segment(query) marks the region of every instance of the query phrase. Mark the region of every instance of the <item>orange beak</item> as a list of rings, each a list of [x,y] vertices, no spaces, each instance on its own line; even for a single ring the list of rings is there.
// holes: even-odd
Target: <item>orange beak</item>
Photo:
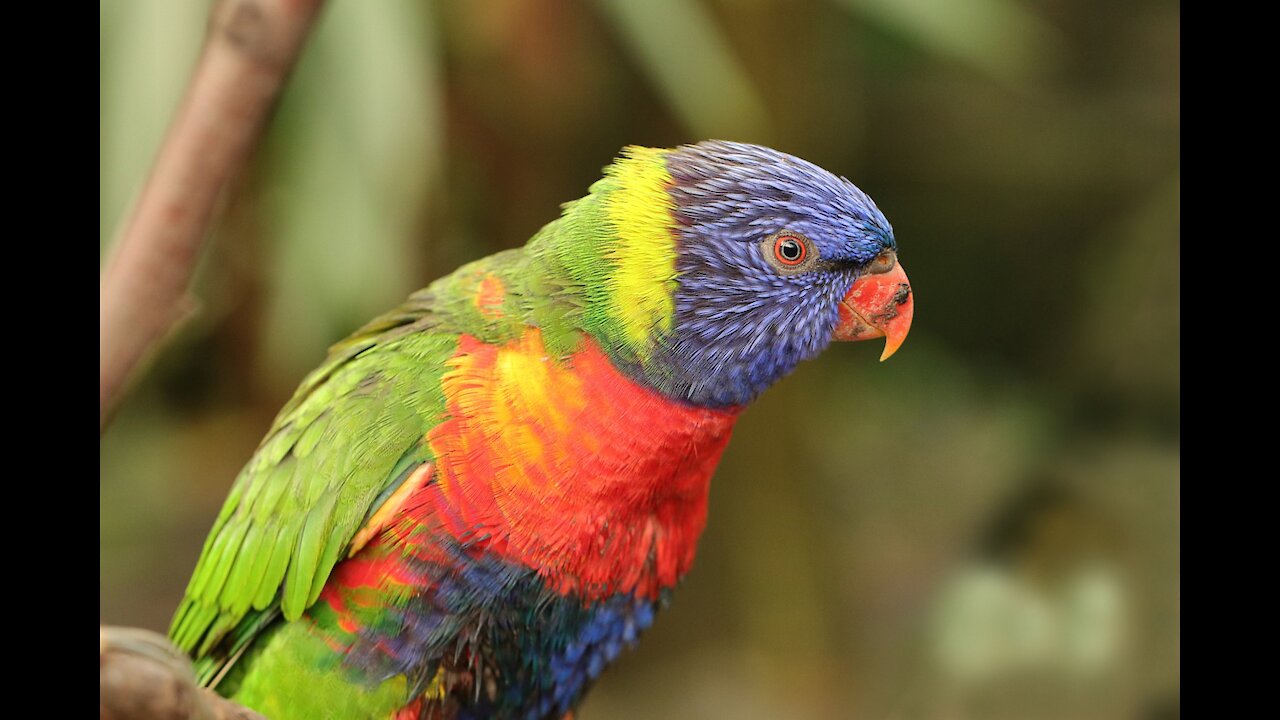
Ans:
[[[894,354],[907,337],[912,320],[914,306],[911,287],[901,263],[896,263],[886,272],[865,274],[856,281],[839,305],[839,319],[832,336],[832,340],[855,341],[886,337],[886,345],[880,360],[884,361]]]

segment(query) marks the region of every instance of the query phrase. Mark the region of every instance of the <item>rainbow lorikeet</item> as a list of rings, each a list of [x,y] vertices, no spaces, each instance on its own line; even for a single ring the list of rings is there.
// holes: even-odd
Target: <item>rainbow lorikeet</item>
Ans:
[[[272,718],[558,718],[570,713],[593,681],[644,630],[691,565],[706,518],[709,482],[739,414],[766,388],[833,341],[886,337],[885,359],[903,343],[914,305],[889,223],[868,196],[848,181],[798,158],[757,145],[712,141],[670,149],[628,147],[590,189],[522,247],[478,260],[435,282],[333,347],[326,361],[305,379],[237,479],[212,529],[169,633],[177,646],[194,656],[199,681]]]

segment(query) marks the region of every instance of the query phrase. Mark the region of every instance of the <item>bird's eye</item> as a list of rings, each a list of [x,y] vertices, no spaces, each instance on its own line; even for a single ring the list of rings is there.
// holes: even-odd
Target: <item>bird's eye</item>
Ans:
[[[782,229],[760,240],[759,248],[764,258],[780,275],[791,275],[805,273],[817,266],[820,259],[817,247],[801,233],[788,229]]]
[[[803,241],[792,235],[780,235],[775,239],[773,250],[775,259],[784,266],[793,267],[799,265],[804,262],[808,253],[807,247]]]
[[[884,251],[878,255],[871,261],[867,267],[867,272],[871,274],[881,274],[892,270],[896,264],[896,254],[891,251]]]

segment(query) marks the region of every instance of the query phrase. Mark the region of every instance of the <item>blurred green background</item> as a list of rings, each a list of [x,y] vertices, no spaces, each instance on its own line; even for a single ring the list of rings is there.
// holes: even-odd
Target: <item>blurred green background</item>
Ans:
[[[248,172],[229,194],[196,280],[202,309],[141,378],[100,443],[101,620],[164,629],[230,482],[299,380],[338,338],[460,263],[522,243],[590,184],[624,144],[668,146],[712,137],[766,143],[847,176],[873,196],[893,224],[917,297],[916,321],[904,349],[882,366],[872,344],[834,347],[770,391],[744,416],[713,484],[712,511],[695,570],[637,651],[609,671],[583,707],[582,718],[1177,718],[1179,711],[1179,5],[1171,0],[646,0],[330,1]],[[143,179],[200,47],[210,4],[161,0],[101,0],[100,256]]]

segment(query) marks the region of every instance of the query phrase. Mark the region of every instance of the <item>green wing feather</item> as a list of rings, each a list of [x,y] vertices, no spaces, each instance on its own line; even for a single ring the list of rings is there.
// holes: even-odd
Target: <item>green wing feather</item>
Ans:
[[[413,295],[405,305],[381,317],[331,349],[328,360],[306,378],[237,479],[211,531],[169,632],[176,646],[193,655],[205,683],[279,612],[287,620],[297,619],[317,599],[334,565],[342,558],[355,534],[410,468],[429,458],[424,434],[440,419],[444,404],[439,378],[456,346],[456,334],[439,330],[433,292],[429,289]]]

